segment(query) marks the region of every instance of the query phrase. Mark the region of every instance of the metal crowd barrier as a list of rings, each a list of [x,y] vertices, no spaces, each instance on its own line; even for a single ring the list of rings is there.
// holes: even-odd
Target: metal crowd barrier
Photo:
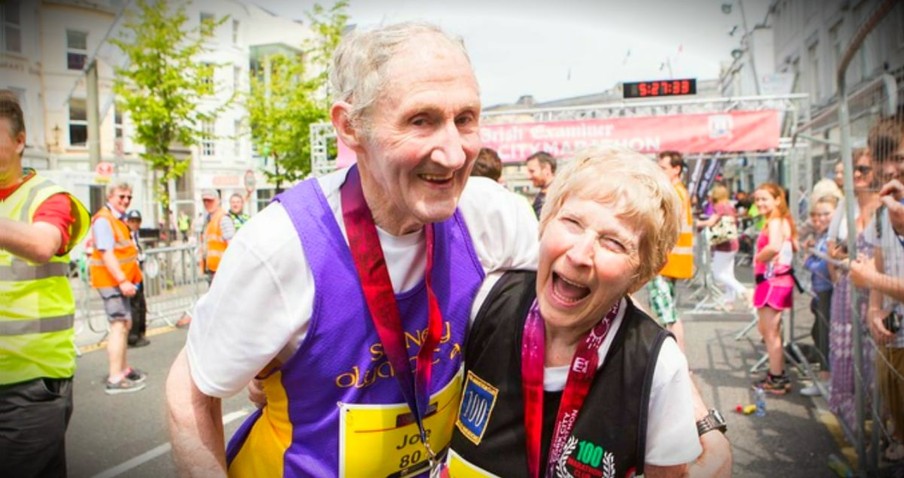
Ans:
[[[197,244],[181,244],[173,246],[145,249],[143,256],[143,286],[148,307],[147,324],[148,328],[164,325],[172,326],[185,312],[190,311],[200,296],[206,292],[208,285],[206,277],[201,271],[199,265],[199,252]],[[98,343],[106,337],[107,320],[99,294],[90,285],[85,257],[81,256],[77,261],[77,265],[73,270],[71,283],[76,300],[76,334],[91,333]]]

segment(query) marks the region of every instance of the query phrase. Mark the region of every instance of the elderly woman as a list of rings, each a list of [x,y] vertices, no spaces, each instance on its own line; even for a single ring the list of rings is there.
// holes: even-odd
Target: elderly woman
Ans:
[[[677,239],[679,199],[670,183],[654,162],[636,153],[618,148],[581,154],[553,182],[540,217],[540,259],[537,273],[509,272],[498,281],[481,310],[470,333],[466,351],[466,382],[447,463],[451,476],[471,476],[490,473],[499,476],[629,476],[630,471],[647,476],[681,476],[702,451],[693,414],[691,384],[686,361],[673,337],[633,303],[629,296],[660,270]]]

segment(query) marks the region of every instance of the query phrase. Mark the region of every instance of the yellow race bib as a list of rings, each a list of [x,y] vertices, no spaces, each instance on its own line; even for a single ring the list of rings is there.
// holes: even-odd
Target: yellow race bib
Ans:
[[[429,456],[425,446],[421,442],[419,431],[414,416],[406,403],[392,404],[344,404],[340,404],[339,476],[359,476],[403,478],[425,472],[429,466]],[[437,453],[446,448],[451,440],[452,429],[460,398],[462,376],[459,372],[449,384],[430,398],[428,412],[424,423],[431,449]]]

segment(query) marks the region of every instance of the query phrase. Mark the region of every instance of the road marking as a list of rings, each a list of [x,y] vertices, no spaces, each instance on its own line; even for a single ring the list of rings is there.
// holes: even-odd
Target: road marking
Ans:
[[[94,476],[93,478],[111,478],[122,475],[133,469],[138,467],[170,451],[172,447],[171,443],[167,442],[118,465],[108,469]],[[250,414],[251,409],[245,408],[223,415],[223,426]]]

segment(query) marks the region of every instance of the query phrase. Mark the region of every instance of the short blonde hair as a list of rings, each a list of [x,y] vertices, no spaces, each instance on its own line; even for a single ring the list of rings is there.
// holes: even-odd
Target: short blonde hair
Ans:
[[[720,203],[718,202],[728,201],[730,196],[728,188],[724,184],[717,183],[713,187],[711,191],[711,196],[714,203]]]
[[[580,151],[557,174],[550,187],[540,215],[540,235],[542,236],[548,223],[554,218],[566,200],[573,196],[612,206],[618,210],[617,216],[632,225],[640,233],[634,286],[632,291],[656,275],[666,263],[669,253],[677,243],[680,225],[681,201],[670,180],[654,161],[632,150],[621,147],[604,147]]]

